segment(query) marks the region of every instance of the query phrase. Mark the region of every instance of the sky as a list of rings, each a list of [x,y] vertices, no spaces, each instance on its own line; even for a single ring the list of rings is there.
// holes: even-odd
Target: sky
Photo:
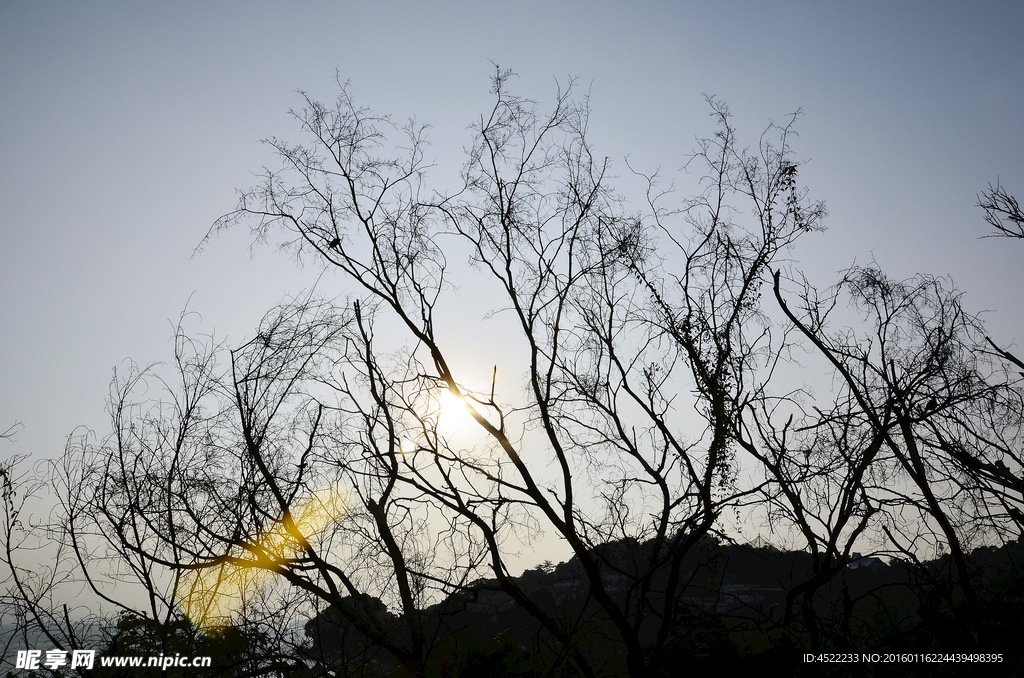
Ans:
[[[976,195],[996,180],[1024,199],[1024,2],[778,2],[296,2],[0,2],[0,429],[21,422],[14,442],[0,442],[0,458],[20,453],[36,460],[57,456],[76,427],[108,432],[105,402],[114,368],[170,359],[173,323],[186,308],[197,315],[192,326],[237,344],[275,302],[312,285],[322,271],[314,266],[302,269],[269,246],[250,250],[247,232],[217,236],[198,255],[194,252],[216,218],[235,207],[237,189],[249,187],[262,166],[276,163],[263,138],[299,139],[298,127],[287,111],[301,105],[300,90],[327,101],[336,96],[335,76],[349,81],[356,101],[395,117],[428,123],[439,185],[451,188],[469,139],[468,125],[490,106],[489,79],[497,63],[518,73],[514,91],[547,105],[571,76],[590,98],[593,143],[625,175],[625,158],[640,170],[679,173],[698,138],[714,132],[706,95],[729,102],[741,138],[754,145],[766,124],[802,109],[794,148],[811,197],[828,203],[827,232],[810,236],[793,255],[815,283],[826,286],[849,264],[875,261],[894,278],[922,272],[951,276],[1003,345],[1023,345],[1024,242],[988,239]],[[327,278],[320,290],[342,293],[340,279]]]

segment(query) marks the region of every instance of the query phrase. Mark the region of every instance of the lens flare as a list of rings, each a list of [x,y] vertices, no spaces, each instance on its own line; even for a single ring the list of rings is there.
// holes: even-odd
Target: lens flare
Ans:
[[[314,543],[347,512],[348,502],[345,494],[335,487],[313,493],[292,507],[291,518],[294,528],[289,530],[283,520],[276,521],[272,528],[254,540],[237,543],[222,561],[214,565],[187,571],[179,580],[176,596],[180,606],[189,620],[200,630],[210,631],[233,623],[251,600],[257,598],[264,592],[276,573],[302,553],[301,539]]]

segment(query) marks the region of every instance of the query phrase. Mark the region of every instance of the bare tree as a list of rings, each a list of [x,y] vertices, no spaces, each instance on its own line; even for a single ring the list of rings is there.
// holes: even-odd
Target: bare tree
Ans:
[[[977,206],[984,210],[986,222],[996,230],[987,237],[1001,237],[1024,238],[1024,213],[1021,209],[1017,199],[997,182],[994,186],[989,184],[988,190],[984,191],[978,198]]]
[[[0,494],[0,502],[2,502],[5,531],[9,535],[11,523],[17,520],[16,487],[17,479],[15,475],[18,460],[8,458],[0,466],[0,483],[2,487]],[[10,604],[14,601],[9,588],[12,583],[11,576],[6,576],[3,583],[6,589],[0,601],[0,623],[4,625],[5,635],[3,639],[3,656],[8,656],[11,646],[18,638],[19,615],[17,613],[18,607]],[[13,440],[14,436],[21,426],[20,422],[15,422],[0,435],[0,440]],[[7,630],[12,626],[14,630]]]
[[[568,84],[548,111],[510,91],[511,73],[498,69],[492,82],[493,107],[476,121],[458,188],[429,190],[425,127],[395,123],[355,104],[345,83],[332,106],[308,97],[296,113],[304,142],[267,141],[280,160],[210,232],[246,225],[258,243],[284,237],[283,250],[336,269],[349,296],[290,298],[268,313],[252,337],[231,349],[177,328],[173,364],[123,372],[111,391],[112,436],[74,441],[48,477],[57,480],[60,513],[50,525],[64,578],[20,591],[41,627],[75,631],[38,592],[80,583],[122,617],[118,628],[130,637],[141,627],[163,651],[238,627],[258,645],[260,658],[230,666],[236,674],[286,674],[304,664],[361,675],[440,673],[451,639],[467,629],[465,610],[491,595],[528,615],[546,652],[538,672],[583,676],[672,674],[676,637],[697,572],[689,562],[737,512],[762,513],[773,527],[795,529],[812,557],[813,573],[790,590],[781,627],[794,635],[800,619],[814,649],[850,642],[848,609],[838,624],[817,615],[815,599],[855,558],[853,549],[868,535],[885,542],[879,549],[920,560],[924,541],[948,546],[958,578],[949,603],[971,631],[977,603],[966,561],[967,533],[1019,535],[1020,385],[981,351],[980,325],[938,278],[893,282],[872,269],[851,269],[839,285],[821,294],[803,281],[784,292],[782,279],[800,280],[786,257],[802,235],[821,228],[825,206],[808,200],[791,147],[797,115],[766,129],[755,147],[741,146],[727,106],[709,98],[716,133],[699,141],[687,167],[704,176],[696,197],[680,200],[652,173],[638,208],[612,188],[611,162],[594,151],[587,133],[590,110]],[[555,536],[572,554],[572,601],[531,588],[530,578],[513,576],[514,556],[542,532]],[[835,376],[835,391],[820,400],[776,385],[794,349],[811,349]],[[452,313],[455,285],[467,282],[490,294],[476,313],[505,322],[499,342]],[[470,343],[523,382],[508,387],[491,368],[482,383],[462,357]],[[8,512],[7,563],[17,575],[17,513]],[[861,314],[857,331],[836,323],[845,299]],[[445,421],[460,409],[469,424],[455,431]],[[455,258],[469,258],[471,271],[452,271]]]
[[[781,290],[779,273],[775,280],[775,294],[785,314],[834,370],[839,392],[835,407],[811,417],[802,429],[829,433],[828,447],[847,469],[833,476],[847,484],[842,491],[829,493],[837,519],[855,520],[854,537],[870,525],[872,533],[885,535],[885,546],[920,564],[924,558],[948,551],[954,571],[953,586],[943,588],[951,612],[961,620],[964,638],[977,640],[978,600],[966,557],[969,549],[989,539],[1014,539],[1020,535],[1019,515],[1022,498],[1018,469],[1022,466],[1020,442],[1022,417],[1020,380],[987,357],[980,321],[963,309],[959,294],[941,279],[922,275],[908,281],[892,281],[874,268],[853,268],[830,294],[820,296],[805,283],[799,295],[800,314],[791,309]],[[832,317],[842,294],[863,317],[863,330],[833,328]],[[809,503],[795,496],[787,503],[802,529],[807,529],[800,515]],[[782,483],[780,492],[799,491],[800,485]],[[838,564],[849,559],[849,541]]]
[[[986,222],[993,227],[994,232],[984,237],[999,237],[1024,238],[1024,213],[1021,209],[1017,199],[997,182],[995,186],[989,185],[988,189],[979,196],[977,206],[984,210]],[[1000,347],[990,338],[986,337],[986,341],[996,353],[1019,368],[1024,369],[1024,362],[1014,354]]]
[[[564,539],[586,574],[588,594],[614,630],[624,671],[644,676],[659,667],[683,585],[682,557],[715,527],[723,510],[751,500],[757,488],[740,486],[734,448],[737,412],[766,386],[776,349],[757,302],[771,263],[801,234],[817,228],[825,210],[799,192],[788,141],[792,125],[770,128],[753,154],[739,148],[725,105],[711,101],[720,131],[701,145],[695,161],[707,167],[707,188],[698,198],[668,210],[652,176],[646,213],[630,213],[608,184],[609,162],[594,155],[586,135],[588,110],[561,91],[551,113],[541,117],[534,104],[508,92],[510,73],[499,71],[494,80],[495,107],[474,126],[475,140],[463,173],[464,187],[453,194],[425,194],[422,128],[400,127],[353,104],[345,86],[334,109],[309,99],[297,118],[310,137],[309,146],[270,141],[284,165],[242,196],[238,209],[217,223],[214,232],[246,220],[259,241],[278,228],[291,236],[285,247],[299,254],[316,254],[337,268],[369,296],[363,306],[388,311],[414,347],[399,372],[382,370],[379,357],[367,348],[362,376],[368,398],[358,399],[349,382],[337,387],[348,402],[372,403],[353,409],[378,447],[362,443],[381,468],[374,477],[380,486],[359,492],[384,545],[393,519],[379,504],[410,493],[445,516],[445,533],[464,535],[468,569],[485,564],[503,590],[570,648],[574,663],[586,676],[601,672],[571,646],[571,635],[524,593],[510,575],[503,533],[508,526],[537,524]],[[491,282],[497,308],[512,317],[527,364],[527,394],[518,402],[509,394],[470,391],[458,371],[457,348],[443,341],[437,309],[448,280],[446,250],[467,242],[473,262]],[[493,454],[483,462],[441,438],[422,409],[440,389],[463,403]],[[649,543],[647,551],[630,562],[604,555],[598,546],[615,539]],[[705,432],[683,435],[678,418],[690,391]],[[374,316],[354,306],[362,346],[371,346]],[[388,156],[380,150],[392,128],[405,134],[404,155]],[[387,559],[403,570],[404,555],[390,545]],[[403,609],[412,610],[411,593],[398,586]],[[629,582],[623,591],[611,586],[615,575]],[[752,211],[752,226],[745,226],[737,215]],[[398,457],[405,436],[413,450]],[[441,578],[442,591],[455,582]]]
[[[91,619],[62,595],[67,589],[66,584],[74,584],[76,574],[71,566],[72,557],[66,544],[52,538],[48,516],[40,516],[38,508],[48,506],[41,499],[48,487],[45,476],[23,469],[29,458],[16,455],[0,467],[2,482],[2,522],[0,526],[3,548],[0,557],[5,573],[5,589],[0,599],[5,635],[5,659],[11,661],[9,649],[16,647],[28,647],[39,639],[44,639],[58,648],[69,647],[91,636],[95,629]],[[15,424],[0,437],[12,439],[21,424]]]
[[[231,504],[229,489],[239,476],[222,465],[230,461],[204,445],[218,443],[212,436],[224,422],[224,407],[211,407],[222,393],[214,368],[214,352],[204,342],[186,337],[180,324],[176,336],[174,370],[179,384],[158,378],[156,367],[143,370],[133,364],[113,381],[110,405],[113,434],[97,442],[90,433],[71,436],[62,458],[40,464],[38,473],[23,476],[18,500],[5,501],[4,559],[13,583],[4,605],[18,617],[18,639],[30,648],[42,642],[59,651],[90,648],[117,654],[218,655],[222,675],[266,675],[275,667],[294,667],[297,660],[286,642],[270,642],[273,630],[284,633],[287,617],[273,617],[274,609],[263,605],[261,624],[248,624],[244,616],[231,620],[250,634],[242,645],[249,651],[229,658],[224,649],[240,645],[190,607],[183,586],[199,544],[211,536],[191,530],[190,517],[204,516],[208,532],[230,521],[230,516],[215,516],[210,512]],[[156,401],[134,399],[154,385],[163,385],[165,397]],[[51,505],[40,517],[37,507]],[[52,671],[62,676],[68,667]]]

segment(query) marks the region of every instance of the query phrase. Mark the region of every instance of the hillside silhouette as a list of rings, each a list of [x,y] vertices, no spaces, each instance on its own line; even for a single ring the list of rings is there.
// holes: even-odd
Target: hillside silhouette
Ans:
[[[679,614],[664,642],[668,653],[688,668],[756,667],[767,660],[795,666],[812,646],[806,623],[807,615],[815,615],[825,652],[1003,652],[1005,667],[1017,664],[1021,657],[1014,644],[1024,589],[1024,545],[1020,541],[973,551],[970,557],[984,601],[984,623],[977,639],[967,637],[957,624],[954,607],[961,602],[950,582],[949,556],[918,564],[855,554],[827,584],[819,588],[808,610],[799,596],[801,586],[815,577],[814,559],[807,552],[779,550],[770,546],[726,544],[708,536],[685,558],[680,571],[685,580]],[[425,610],[423,619],[435,641],[445,648],[434,671],[441,676],[513,676],[572,675],[562,647],[541,624],[493,579],[480,579]],[[514,579],[519,589],[562,625],[582,652],[608,675],[624,671],[622,651],[605,628],[609,621],[589,594],[587,578],[576,558],[556,565],[546,562]],[[340,676],[405,676],[397,660],[353,627],[339,608],[330,608],[305,624],[315,675],[329,670]],[[641,565],[650,560],[652,544],[627,539],[597,546],[603,584],[630,613],[646,645],[657,643],[658,619],[637,603],[639,586],[649,586],[649,598],[657,607],[669,573],[667,566],[645,573]],[[372,607],[383,629],[399,634],[402,625],[380,600],[367,596],[346,599],[346,605]],[[956,666],[902,666],[899,675],[956,675]],[[886,675],[884,666],[861,666],[859,675]],[[821,665],[801,668],[823,676]]]

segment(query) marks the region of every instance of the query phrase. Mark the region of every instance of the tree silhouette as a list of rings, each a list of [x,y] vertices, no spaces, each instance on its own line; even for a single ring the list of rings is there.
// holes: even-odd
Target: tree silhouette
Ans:
[[[1024,213],[1021,209],[1017,199],[997,182],[995,186],[991,185],[978,198],[977,206],[984,210],[986,222],[996,230],[989,237],[1001,237],[1024,238]]]
[[[926,543],[947,550],[955,573],[944,595],[968,643],[977,641],[978,599],[966,556],[981,535],[1013,540],[1021,533],[1014,516],[1022,502],[1019,475],[1008,470],[1022,467],[1020,440],[1022,417],[1020,379],[989,357],[980,321],[961,306],[960,294],[942,279],[923,275],[904,281],[892,281],[875,268],[852,268],[830,295],[821,296],[805,284],[800,294],[801,317],[791,310],[781,291],[779,274],[775,278],[775,294],[786,315],[834,369],[838,386],[836,405],[827,412],[817,411],[801,429],[818,437],[825,432],[824,453],[836,461],[820,466],[841,489],[825,493],[832,508],[815,513],[835,519],[836,533],[823,521],[829,535],[821,580],[829,579],[850,559],[851,541],[837,551],[835,538],[844,528],[854,537],[868,528],[884,536],[889,548],[922,567]],[[790,511],[807,535],[812,554],[817,552],[804,511],[814,505],[806,500],[807,483],[780,483]],[[864,315],[863,332],[833,328],[830,316],[840,294],[848,294],[852,307]],[[804,443],[797,429],[789,429],[791,441]],[[780,437],[775,429],[775,439],[785,441],[788,423]]]
[[[752,148],[741,145],[726,104],[708,99],[716,132],[700,140],[686,167],[704,176],[696,195],[680,200],[653,175],[636,174],[647,190],[632,203],[613,187],[611,162],[590,145],[587,101],[575,99],[571,81],[548,112],[511,91],[512,73],[497,69],[492,81],[493,107],[476,121],[456,189],[431,188],[424,126],[402,125],[355,104],[346,83],[331,106],[303,94],[300,143],[268,140],[279,160],[209,232],[247,226],[258,243],[282,238],[285,252],[335,269],[346,297],[290,297],[266,315],[251,337],[231,348],[178,327],[172,364],[121,371],[111,390],[112,435],[104,439],[74,438],[46,478],[59,489],[60,509],[48,526],[57,551],[49,580],[21,588],[16,600],[56,642],[75,644],[79,627],[52,605],[60,583],[81,583],[119,614],[107,640],[142,648],[220,647],[236,674],[289,675],[302,668],[345,675],[468,675],[484,666],[507,675],[674,676],[683,657],[735,653],[735,631],[749,632],[791,649],[855,648],[861,610],[888,611],[857,569],[867,550],[901,557],[971,642],[977,642],[982,602],[968,558],[971,545],[1020,536],[1021,384],[988,352],[980,323],[941,278],[892,281],[873,268],[852,268],[835,287],[818,291],[801,276],[787,257],[802,235],[822,228],[825,206],[808,200],[791,147],[797,115],[766,129]],[[724,545],[743,518],[765,521],[764,534],[801,542],[802,554],[760,553],[791,565],[740,579],[729,558],[756,572],[750,554]],[[515,558],[542,533],[556,538],[571,558],[514,576]],[[785,386],[780,374],[800,368],[794,354],[811,355],[833,379],[822,395]],[[7,511],[7,564],[17,580],[30,581],[18,560],[18,511]],[[476,320],[496,315],[501,337],[487,337]],[[466,359],[467,345],[486,356],[486,377]],[[454,295],[467,282],[481,293],[466,302]],[[939,545],[947,550],[945,575],[931,557]],[[778,596],[782,611],[758,607],[765,596]]]
[[[354,380],[330,384],[350,405],[342,409],[361,423],[360,439],[351,441],[374,470],[356,472],[377,485],[355,484],[394,581],[410,652],[420,660],[425,650],[410,561],[390,531],[406,517],[389,513],[388,503],[428,505],[438,513],[445,532],[467,540],[443,558],[445,574],[421,569],[414,574],[448,592],[485,566],[502,589],[572,650],[571,635],[524,593],[509,574],[505,541],[513,528],[534,524],[564,539],[583,570],[589,597],[614,630],[624,666],[633,675],[648,675],[668,642],[683,581],[680,567],[685,554],[711,530],[724,510],[751,501],[757,488],[739,484],[735,444],[737,413],[765,388],[770,371],[762,370],[763,355],[777,350],[758,302],[771,263],[802,234],[818,228],[825,209],[806,201],[796,182],[798,164],[790,157],[791,124],[768,129],[755,153],[739,148],[726,105],[710,100],[719,130],[701,143],[691,163],[708,172],[703,193],[670,209],[654,175],[647,178],[647,213],[630,213],[608,183],[609,163],[592,152],[586,133],[589,111],[563,91],[548,115],[509,91],[510,72],[498,71],[493,82],[494,108],[474,126],[475,139],[462,173],[463,188],[450,194],[426,193],[422,128],[401,127],[354,104],[345,85],[334,108],[312,100],[296,116],[310,137],[307,146],[270,141],[283,163],[255,188],[243,193],[237,210],[217,222],[213,233],[247,222],[259,241],[275,230],[288,234],[287,249],[299,255],[315,254],[342,272],[367,298],[351,305],[361,393]],[[436,312],[447,286],[448,247],[468,246],[472,263],[489,279],[496,301],[513,319],[527,367],[527,396],[517,403],[504,393],[468,390]],[[441,390],[461,401],[479,429],[486,460],[453,448],[424,413]],[[398,368],[385,369],[373,347],[375,326],[386,313],[415,346]],[[623,537],[654,544],[638,562],[618,562],[595,547]],[[702,430],[683,435],[676,420],[680,393],[691,394]],[[405,136],[401,156],[382,152],[392,130]],[[572,659],[585,675],[599,672],[577,651]],[[609,585],[614,575],[631,582],[621,591]],[[557,469],[553,477],[538,477],[546,463]],[[754,214],[749,226],[737,218],[741,209]],[[678,270],[664,265],[667,255],[679,260]],[[341,574],[323,570],[324,582]]]

